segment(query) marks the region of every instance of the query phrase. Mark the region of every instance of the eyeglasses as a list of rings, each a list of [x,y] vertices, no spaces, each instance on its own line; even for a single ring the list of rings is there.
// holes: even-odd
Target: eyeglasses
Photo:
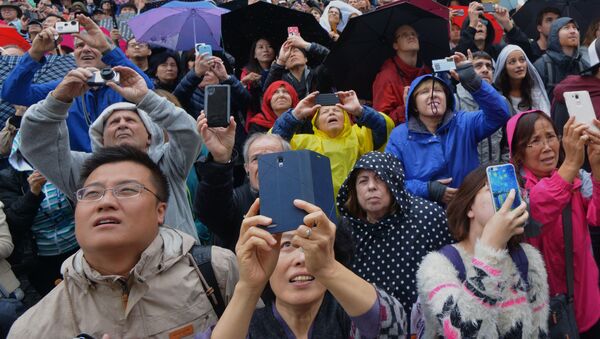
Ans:
[[[76,197],[79,202],[95,202],[100,201],[108,190],[112,191],[113,196],[119,199],[125,199],[139,196],[144,189],[152,194],[160,201],[163,201],[157,194],[150,190],[140,183],[131,182],[117,185],[111,188],[104,188],[98,185],[93,185],[82,188],[76,191]]]
[[[148,44],[144,43],[129,43],[128,46],[132,48],[147,48],[148,46]]]
[[[551,135],[543,139],[537,139],[527,144],[527,147],[533,149],[539,149],[545,146],[546,145],[550,146],[560,141],[560,137],[555,135]]]

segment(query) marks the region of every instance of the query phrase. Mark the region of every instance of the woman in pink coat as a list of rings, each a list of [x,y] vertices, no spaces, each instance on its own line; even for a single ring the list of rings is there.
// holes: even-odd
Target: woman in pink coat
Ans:
[[[512,161],[520,178],[524,194],[528,195],[530,206],[530,214],[532,218],[542,224],[541,232],[538,236],[529,238],[528,242],[540,250],[547,267],[550,296],[567,293],[562,212],[570,201],[572,206],[574,281],[574,304],[577,324],[582,338],[600,338],[600,289],[598,283],[599,273],[593,256],[588,226],[600,225],[600,133],[593,131],[587,125],[576,123],[572,118],[565,124],[561,149],[561,144],[556,128],[550,118],[543,111],[527,111],[512,117],[507,124],[507,132]],[[585,158],[585,144],[592,171],[592,175],[580,170]],[[593,123],[600,127],[600,120]]]

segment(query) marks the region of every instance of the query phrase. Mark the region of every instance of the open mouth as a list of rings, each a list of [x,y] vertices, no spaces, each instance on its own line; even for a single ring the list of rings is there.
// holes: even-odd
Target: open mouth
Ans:
[[[83,55],[81,58],[81,60],[88,61],[95,60],[95,57],[92,55]]]
[[[94,227],[98,226],[113,225],[117,225],[121,223],[120,219],[109,217],[105,218],[98,219],[94,224]]]
[[[315,279],[313,276],[309,275],[298,275],[289,280],[290,283],[300,283],[314,281]]]

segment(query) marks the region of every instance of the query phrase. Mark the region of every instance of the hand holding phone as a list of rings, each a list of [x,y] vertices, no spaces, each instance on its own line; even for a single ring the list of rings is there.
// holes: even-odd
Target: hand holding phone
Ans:
[[[514,190],[516,194],[511,209],[517,208],[521,203],[519,184],[516,175],[514,167],[512,164],[504,164],[500,165],[492,166],[487,167],[486,171],[488,182],[488,187],[492,196],[493,205],[496,211],[500,210],[506,200],[508,195],[511,190]]]
[[[203,43],[196,43],[195,46],[195,54],[196,56],[206,54],[204,53],[208,53],[209,56],[212,56],[212,49],[211,45]]]
[[[563,96],[564,96],[566,106],[570,116],[575,116],[575,122],[587,124],[591,128],[595,130],[600,132],[600,130],[593,124],[593,120],[596,119],[596,115],[591,99],[590,95],[588,91],[574,91],[570,92],[564,92]]]
[[[205,88],[204,106],[207,119],[208,127],[225,127],[229,126],[230,114],[230,85],[210,85]]]
[[[525,226],[529,218],[526,204],[522,203],[518,207],[511,209],[518,198],[518,192],[512,188],[507,195],[506,199],[501,209],[488,219],[484,227],[480,238],[480,242],[485,245],[501,251],[506,248],[509,241],[513,236],[521,234],[525,232]]]
[[[287,28],[288,32],[288,37],[295,36],[300,36],[299,28],[296,26],[291,26]]]

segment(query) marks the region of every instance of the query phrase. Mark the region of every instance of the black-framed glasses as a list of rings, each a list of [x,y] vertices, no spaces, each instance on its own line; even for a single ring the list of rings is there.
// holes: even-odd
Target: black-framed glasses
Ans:
[[[140,195],[145,190],[149,192],[153,195],[160,201],[163,201],[157,194],[139,183],[134,182],[130,182],[117,185],[110,188],[105,188],[99,185],[93,185],[82,188],[76,191],[76,197],[79,202],[96,202],[102,199],[107,191],[112,191],[113,196],[119,199],[124,199],[136,197]]]

